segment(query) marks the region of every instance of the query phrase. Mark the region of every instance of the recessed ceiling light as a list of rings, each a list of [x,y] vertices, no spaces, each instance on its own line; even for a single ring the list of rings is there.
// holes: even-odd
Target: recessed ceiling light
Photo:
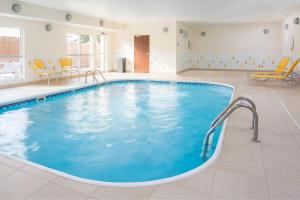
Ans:
[[[66,21],[70,22],[72,19],[72,14],[68,13],[67,15],[66,13],[65,19],[66,17]]]
[[[13,12],[17,13],[21,11],[22,8],[20,4],[16,3],[12,5],[12,8]]]
[[[52,29],[52,25],[51,24],[47,24],[45,27],[46,32],[47,31],[51,31]]]
[[[168,31],[168,27],[165,27],[162,29],[163,33],[167,33]]]
[[[265,34],[269,34],[270,30],[269,32],[269,29],[264,29],[263,32]]]

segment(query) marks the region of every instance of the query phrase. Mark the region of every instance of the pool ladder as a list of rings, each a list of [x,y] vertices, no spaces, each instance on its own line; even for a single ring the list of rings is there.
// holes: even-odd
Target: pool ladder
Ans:
[[[256,110],[256,106],[253,101],[246,97],[237,97],[237,98],[233,100],[231,104],[227,106],[225,110],[217,116],[217,117],[211,124],[210,128],[206,134],[203,146],[203,151],[202,156],[205,160],[207,155],[207,154],[211,141],[211,136],[214,132],[216,128],[226,120],[233,112],[239,108],[245,108],[251,111],[253,115],[252,124],[252,129],[254,129],[254,136],[252,140],[252,141],[256,142],[260,142],[258,139],[258,115]]]
[[[90,71],[90,70],[86,72],[85,77],[85,83],[87,83],[87,79],[89,74],[91,74],[93,78],[93,81],[96,81],[99,85],[100,83],[99,79],[98,81],[96,74],[97,76],[97,74],[101,76],[105,83],[107,82],[103,74],[100,70],[96,70]]]

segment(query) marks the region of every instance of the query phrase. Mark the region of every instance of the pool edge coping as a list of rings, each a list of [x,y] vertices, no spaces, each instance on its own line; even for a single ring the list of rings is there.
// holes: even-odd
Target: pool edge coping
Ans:
[[[215,151],[211,157],[201,165],[191,170],[181,174],[172,177],[155,180],[151,181],[137,182],[111,182],[99,181],[82,178],[53,169],[30,161],[13,156],[0,152],[0,155],[9,159],[19,162],[23,163],[26,165],[33,167],[49,172],[58,176],[82,183],[95,185],[105,187],[124,187],[122,188],[131,187],[141,187],[152,186],[170,183],[181,180],[185,178],[190,177],[204,170],[213,164],[217,159],[220,155],[223,143],[225,132],[227,126],[228,118],[224,122],[222,128]],[[213,85],[224,86],[232,89],[231,97],[229,103],[232,102],[235,95],[235,88],[233,85],[222,83],[206,81],[186,80],[172,80],[162,79],[140,78],[126,78],[122,79],[118,79],[108,80],[107,82],[130,81],[154,81],[181,83],[198,83],[209,84]],[[91,87],[94,87],[100,85],[96,83],[90,84],[82,85],[47,93],[40,95],[34,95],[27,97],[9,101],[0,104],[0,108],[7,105],[16,104],[37,99],[43,97],[54,95],[61,94]],[[106,84],[103,82],[99,83],[102,84]]]

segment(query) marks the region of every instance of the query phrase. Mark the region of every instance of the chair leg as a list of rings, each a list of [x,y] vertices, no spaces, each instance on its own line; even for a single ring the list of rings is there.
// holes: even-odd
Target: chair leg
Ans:
[[[49,74],[47,74],[48,86],[50,85],[50,79]]]

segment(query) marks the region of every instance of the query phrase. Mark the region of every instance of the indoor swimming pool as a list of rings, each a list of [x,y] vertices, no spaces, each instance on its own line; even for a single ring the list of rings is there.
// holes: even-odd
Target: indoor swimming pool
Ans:
[[[44,99],[36,99],[0,107],[0,152],[24,160],[31,162],[62,173],[87,180],[114,183],[136,183],[163,180],[185,174],[202,166],[214,155],[217,147],[221,141],[222,126],[215,131],[210,150],[206,159],[201,156],[202,147],[206,133],[215,117],[230,103],[233,93],[233,88],[229,86],[215,83],[174,82],[162,81],[128,80],[126,81],[115,81],[104,84],[48,96]]]

